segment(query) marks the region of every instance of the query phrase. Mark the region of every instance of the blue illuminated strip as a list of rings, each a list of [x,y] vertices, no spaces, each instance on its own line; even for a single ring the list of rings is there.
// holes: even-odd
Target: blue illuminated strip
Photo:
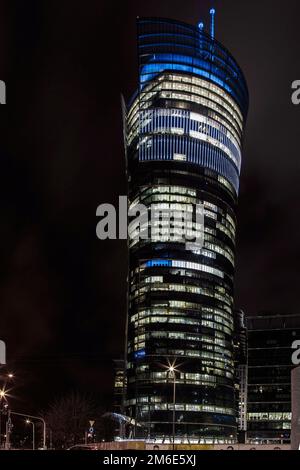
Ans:
[[[145,267],[169,267],[186,269],[191,270],[195,270],[205,272],[219,277],[224,278],[224,272],[220,270],[204,264],[197,263],[181,260],[163,260],[157,259],[159,260],[150,260],[145,263]]]
[[[182,48],[187,47],[195,51],[195,42],[194,31],[190,31],[186,34],[182,32],[178,33],[173,32],[169,33],[164,31],[163,36],[167,41],[161,42],[162,37],[162,33],[151,33],[143,34],[139,36],[140,41],[158,38],[159,42],[153,42],[149,44],[139,44],[139,48],[151,47],[153,51],[156,48],[167,46],[172,46],[174,49],[174,41],[168,42],[169,38],[173,39],[177,38],[176,46]],[[219,47],[216,41],[214,41],[213,46],[213,51],[211,50],[212,46],[212,42],[202,33],[199,33],[197,40],[201,46],[200,52],[204,53],[209,51],[209,52],[226,66],[227,68],[229,64],[232,71],[235,76],[241,76],[242,74],[240,69],[235,62],[230,56],[230,53],[223,48]],[[222,61],[222,56],[226,60]],[[189,40],[190,45],[186,44]]]
[[[203,41],[203,38],[199,38],[200,51],[201,55],[205,55],[210,54],[211,60],[217,63],[227,71],[231,74],[235,80],[238,76],[238,71],[235,66],[234,68],[225,61],[216,55],[214,51],[212,52],[210,48],[210,44]],[[142,49],[149,48],[151,52],[155,51],[155,48],[166,47],[166,46],[170,48],[170,50],[174,47],[174,43],[165,42],[161,44],[157,43],[151,44],[145,44],[138,46]],[[187,53],[191,53],[195,54],[195,45],[189,45],[178,43],[175,44],[182,49],[187,49]],[[207,49],[204,48],[203,45],[207,45]],[[174,37],[174,34],[169,36]]]
[[[149,62],[142,67],[140,72],[142,84],[150,80],[163,71],[170,70],[183,71],[195,74],[209,79],[222,87],[240,102],[240,98],[234,90],[225,81],[228,76],[225,72],[218,67],[211,65],[209,61],[198,59],[193,57],[176,54],[154,54],[152,57],[152,62]]]
[[[144,349],[142,350],[140,350],[134,353],[134,355],[135,359],[136,359],[140,358],[145,357],[146,353]]]
[[[169,70],[182,71],[194,74],[208,79],[220,86],[228,92],[232,96],[236,99],[238,99],[237,95],[230,86],[213,74],[192,66],[183,65],[167,63],[163,64],[153,64],[145,65],[142,72],[141,81],[143,84],[151,80],[157,76],[161,72]]]
[[[146,263],[146,267],[172,267],[172,261],[168,260],[151,260]]]

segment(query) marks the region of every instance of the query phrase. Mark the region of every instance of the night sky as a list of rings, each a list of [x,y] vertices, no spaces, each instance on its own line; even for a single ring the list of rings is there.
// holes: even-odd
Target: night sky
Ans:
[[[120,1],[90,0],[84,2],[64,0],[0,0],[0,78],[7,83],[7,105],[1,107],[0,140],[0,201],[1,213],[0,252],[0,338],[6,341],[9,362],[16,375],[13,405],[15,409],[37,411],[63,392],[75,389],[94,394],[100,403],[109,405],[112,387],[112,359],[122,356],[124,348],[127,261],[126,242],[112,241],[102,242],[96,239],[96,207],[103,202],[117,204],[119,195],[126,194],[120,94],[128,98],[137,86],[136,41],[136,16],[164,16],[195,24],[203,18],[208,23],[208,11],[212,5],[217,7],[216,36],[234,55],[246,75],[250,93],[250,109],[245,140],[239,211],[239,229],[237,245],[236,306],[249,314],[265,311],[298,313],[300,309],[299,287],[300,283],[300,225],[299,221],[300,175],[299,128],[300,108],[291,104],[291,82],[300,78],[299,31],[300,5],[297,0],[286,2],[267,0],[221,0],[213,2],[197,0],[132,0]]]

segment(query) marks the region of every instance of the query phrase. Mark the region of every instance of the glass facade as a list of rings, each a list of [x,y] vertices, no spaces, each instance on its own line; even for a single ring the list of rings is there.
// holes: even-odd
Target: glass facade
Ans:
[[[170,239],[168,228],[161,219],[157,225],[155,236],[148,240],[131,239],[129,243],[129,274],[127,352],[127,394],[125,402],[126,414],[142,424],[144,436],[155,438],[170,438],[173,432],[177,439],[192,438],[208,442],[232,442],[236,439],[237,417],[234,384],[234,362],[233,339],[234,326],[233,303],[233,285],[235,249],[236,217],[243,132],[248,106],[248,94],[245,80],[237,63],[224,47],[199,28],[170,20],[168,19],[138,19],[139,88],[126,109],[125,130],[130,210],[141,204],[150,209],[153,205],[159,210],[186,210],[199,204],[204,208],[204,246],[197,250],[184,243]],[[175,380],[166,368],[167,363],[176,363]],[[192,220],[190,230],[197,228],[196,220]],[[136,230],[133,223],[128,232]],[[176,391],[176,400],[174,400],[174,379]],[[179,222],[172,221],[174,229]],[[141,434],[140,428],[133,431]]]
[[[113,412],[122,414],[123,412],[124,392],[126,388],[125,370],[124,360],[114,360],[114,385],[113,408]]]
[[[292,362],[292,343],[300,338],[300,315],[265,315],[263,316],[251,317],[247,319],[248,327],[248,393],[247,434],[248,440],[252,442],[273,443],[290,442],[291,426],[291,373],[294,366]]]

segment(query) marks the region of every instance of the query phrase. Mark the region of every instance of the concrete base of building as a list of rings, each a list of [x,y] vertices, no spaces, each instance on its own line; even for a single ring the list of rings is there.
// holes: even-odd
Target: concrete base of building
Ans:
[[[156,451],[212,451],[222,451],[226,450],[231,451],[247,451],[251,450],[258,451],[272,451],[276,450],[285,451],[291,450],[291,446],[286,444],[270,445],[259,445],[235,444],[231,445],[225,444],[224,445],[218,444],[175,444],[173,448],[173,443],[163,444],[155,441],[150,442],[139,440],[124,440],[122,441],[108,442],[96,444],[98,450],[118,451],[131,450],[135,451],[139,450],[143,451],[144,450],[155,452]]]

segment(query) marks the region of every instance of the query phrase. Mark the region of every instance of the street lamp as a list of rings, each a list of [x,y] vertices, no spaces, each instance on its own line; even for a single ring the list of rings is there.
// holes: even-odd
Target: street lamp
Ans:
[[[1,389],[0,392],[0,450],[2,446],[2,415],[5,410],[7,406],[6,402],[3,407],[2,402],[3,399],[4,401],[6,397],[6,393],[4,389]]]
[[[16,412],[10,411],[10,414],[13,415],[22,416],[28,419],[30,418],[34,420],[38,420],[42,422],[43,426],[43,450],[46,450],[46,428],[46,423],[44,419],[40,417]]]
[[[30,419],[26,419],[26,424],[31,424],[32,426],[32,450],[35,450],[35,426],[34,422],[29,420]]]
[[[175,430],[176,422],[176,372],[180,372],[179,371],[175,365],[175,362],[172,364],[169,363],[169,365],[167,368],[167,375],[171,377],[173,380],[173,411],[172,428],[173,452],[175,449],[175,434],[176,428]]]
[[[4,408],[5,414],[7,415],[6,426],[5,445],[5,449],[9,450],[10,448],[10,436],[12,428],[11,418],[10,414],[10,410],[8,405],[7,398],[11,396],[9,394],[10,390],[11,389],[8,389],[4,388],[0,390],[0,405],[2,400],[5,401]]]

